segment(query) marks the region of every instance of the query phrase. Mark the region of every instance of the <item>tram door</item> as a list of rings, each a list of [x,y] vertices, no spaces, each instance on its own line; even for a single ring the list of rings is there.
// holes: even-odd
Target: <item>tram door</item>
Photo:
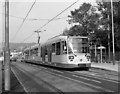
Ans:
[[[42,54],[41,53],[42,61],[45,62],[45,46],[43,47],[41,47],[41,52]]]
[[[49,45],[48,48],[48,62],[52,62],[52,45]]]

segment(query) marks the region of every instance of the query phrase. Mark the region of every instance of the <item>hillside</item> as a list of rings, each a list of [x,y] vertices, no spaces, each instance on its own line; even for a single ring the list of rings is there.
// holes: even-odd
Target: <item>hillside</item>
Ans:
[[[20,50],[24,48],[29,47],[33,45],[35,45],[35,43],[11,43],[10,42],[9,47],[11,51],[16,50]],[[0,42],[0,53],[2,50],[2,44]]]

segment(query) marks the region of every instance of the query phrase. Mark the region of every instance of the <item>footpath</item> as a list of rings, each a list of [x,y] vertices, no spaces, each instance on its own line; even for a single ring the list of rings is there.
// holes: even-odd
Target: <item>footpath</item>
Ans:
[[[91,67],[96,68],[107,70],[118,72],[120,72],[119,67],[120,69],[120,60],[119,62],[115,62],[115,65],[112,64],[114,63],[98,63],[92,62]],[[15,94],[15,92],[23,92],[21,93],[25,94],[24,90],[20,83],[12,72],[11,73],[11,83],[12,81],[11,87],[11,91],[9,91],[13,93],[11,94]],[[3,91],[2,90],[2,83],[3,85],[2,76],[2,64],[0,60],[0,94],[2,93],[5,94],[10,94],[12,93],[7,93]]]
[[[120,72],[120,61],[115,62],[115,64],[114,66],[112,62],[110,63],[100,63],[92,62],[91,67],[96,68],[107,70],[118,72]]]
[[[15,76],[11,70],[11,74],[10,72],[11,80],[11,87],[9,88],[11,88],[10,92],[6,91],[8,92],[5,91],[3,85],[4,85],[4,81],[3,78],[4,80],[3,75],[2,64],[0,60],[0,94],[12,94],[21,93],[19,94],[23,93],[21,94],[26,94],[23,88],[20,83]]]

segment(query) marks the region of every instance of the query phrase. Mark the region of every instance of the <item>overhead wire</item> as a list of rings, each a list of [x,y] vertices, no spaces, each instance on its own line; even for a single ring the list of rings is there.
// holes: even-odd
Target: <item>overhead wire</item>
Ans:
[[[12,42],[14,38],[15,40],[15,38],[22,27],[25,21],[29,14],[36,2],[36,0],[35,0],[30,8],[30,9],[27,14],[23,20],[22,24],[20,26],[12,39]]]
[[[52,21],[57,17],[67,10],[68,9],[78,2],[80,0],[77,0],[77,1],[73,3],[61,12],[51,19],[46,23],[37,30],[37,31],[41,29],[51,22]]]
[[[77,1],[73,3],[61,12],[51,19],[46,23],[37,30],[36,31],[40,30],[41,29],[51,22],[51,21],[55,20],[55,18],[62,14],[64,12],[75,4],[80,0],[77,0]],[[30,38],[33,34],[34,33],[35,35],[35,32],[32,33],[32,34],[23,40],[24,41]],[[59,18],[57,19],[61,19],[63,18]],[[64,18],[66,18],[65,16]]]
[[[39,19],[33,18],[29,19],[26,19],[32,21],[36,20],[34,21],[41,20],[48,20],[49,21],[51,19],[41,19],[37,18]],[[69,17],[62,17],[60,18],[53,19],[56,20],[65,19]]]
[[[22,19],[23,21],[23,18],[22,17],[18,17],[13,15],[9,15],[10,17],[19,18],[17,19]],[[0,14],[5,15],[5,13],[0,13]]]
[[[26,17],[26,20],[31,21],[44,20],[49,20],[51,19],[47,19],[43,18],[44,19],[40,18],[29,18],[27,19]],[[25,18],[16,16],[13,15],[8,15],[11,17],[23,20]],[[56,20],[65,19],[69,17],[62,17],[60,18],[53,19]],[[4,13],[0,13],[1,14],[6,15]]]

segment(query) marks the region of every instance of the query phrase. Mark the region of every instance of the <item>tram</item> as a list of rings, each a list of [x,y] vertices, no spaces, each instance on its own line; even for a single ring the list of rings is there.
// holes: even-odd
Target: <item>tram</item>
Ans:
[[[66,36],[58,35],[60,36],[56,36],[50,39],[48,39],[46,43],[29,48],[24,51],[23,54],[26,61],[35,61],[33,62],[37,61],[37,64],[39,60],[41,62],[39,63],[46,64],[52,66],[60,67],[65,68],[74,68],[76,67],[89,69],[91,66],[90,56],[89,49],[89,45],[88,41],[89,41],[88,37],[80,36]]]

